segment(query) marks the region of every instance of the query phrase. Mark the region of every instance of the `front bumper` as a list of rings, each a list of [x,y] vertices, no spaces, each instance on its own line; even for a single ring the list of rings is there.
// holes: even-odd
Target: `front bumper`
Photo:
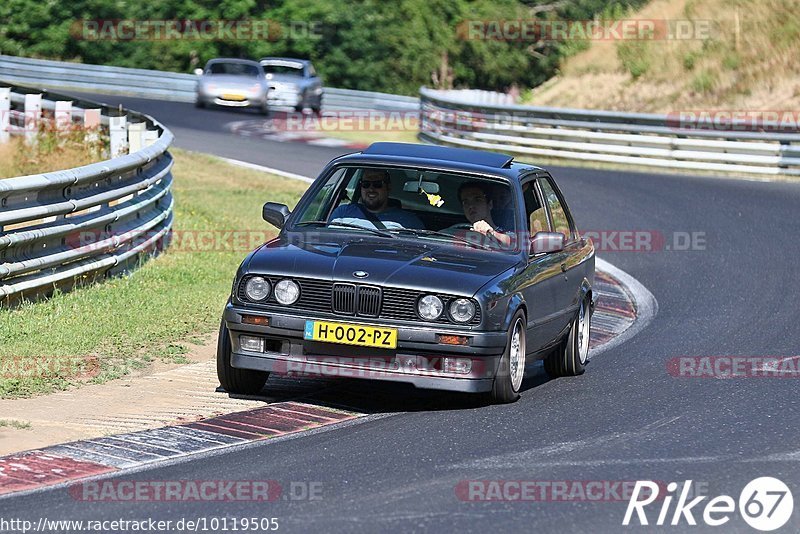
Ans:
[[[210,105],[215,105],[229,107],[256,107],[261,108],[267,105],[268,100],[268,96],[263,94],[259,95],[245,94],[239,93],[239,99],[228,99],[224,93],[216,92],[212,93],[208,92],[199,92],[197,95],[197,101]]]
[[[344,323],[397,328],[397,348],[390,350],[304,340],[305,322],[316,318],[291,314],[267,312],[229,304],[225,308],[224,318],[232,343],[231,366],[239,368],[303,376],[317,376],[347,378],[360,378],[408,383],[420,388],[467,392],[483,392],[491,390],[500,359],[505,349],[507,334],[503,332],[484,332],[449,329],[447,325],[402,325],[348,318],[337,320]],[[242,349],[239,339],[241,334],[262,337],[266,340],[264,352],[255,352]],[[456,373],[442,368],[446,358],[470,361],[470,371]],[[469,344],[464,346],[442,344],[437,341],[437,335],[460,335],[469,337]],[[269,317],[269,327],[242,323],[242,314]]]

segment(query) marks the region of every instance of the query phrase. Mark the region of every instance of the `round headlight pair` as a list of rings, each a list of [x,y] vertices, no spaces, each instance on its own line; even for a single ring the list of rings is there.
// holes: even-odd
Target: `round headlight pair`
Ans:
[[[289,305],[294,303],[298,300],[300,293],[300,289],[298,284],[291,280],[285,279],[280,281],[275,285],[274,292],[275,299],[282,305]],[[245,289],[245,293],[248,299],[255,301],[263,301],[270,295],[271,286],[268,280],[259,276],[253,276],[246,281]]]
[[[464,298],[457,298],[452,301],[449,306],[449,315],[455,322],[462,323],[466,323],[474,318],[476,311],[475,305],[471,300]],[[418,300],[418,313],[423,319],[430,320],[435,320],[439,318],[444,310],[444,305],[441,299],[434,295],[427,295]]]

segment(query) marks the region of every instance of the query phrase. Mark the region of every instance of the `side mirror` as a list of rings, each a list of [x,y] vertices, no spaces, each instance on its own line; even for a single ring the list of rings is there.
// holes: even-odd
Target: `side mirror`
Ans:
[[[531,240],[531,254],[551,253],[563,250],[565,237],[562,233],[554,232],[537,232]]]
[[[199,68],[197,68],[193,71],[196,76],[202,76],[203,74],[203,69]]]
[[[268,202],[263,205],[262,216],[265,221],[280,229],[284,227],[285,223],[291,212],[286,205],[272,202]]]

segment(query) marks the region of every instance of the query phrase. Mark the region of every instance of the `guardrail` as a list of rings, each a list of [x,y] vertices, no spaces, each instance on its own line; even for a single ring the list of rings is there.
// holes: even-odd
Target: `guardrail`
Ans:
[[[35,142],[40,121],[51,121],[63,128],[89,127],[89,136],[108,135],[111,159],[71,169],[34,175],[0,179],[0,300],[7,303],[24,297],[29,298],[49,295],[56,287],[64,289],[130,270],[138,265],[144,253],[153,253],[167,245],[173,220],[173,200],[171,192],[173,159],[167,150],[174,139],[172,133],[153,118],[136,112],[112,108],[54,93],[0,83],[0,142],[4,133],[26,136],[28,142]]]
[[[36,87],[44,85],[48,88],[96,93],[116,94],[169,101],[195,102],[196,75],[161,71],[64,62],[0,55],[0,80]],[[419,99],[414,97],[364,91],[359,91],[326,87],[323,94],[323,109],[370,109],[413,110],[419,108]]]
[[[800,176],[800,133],[782,132],[780,124],[765,123],[759,124],[766,132],[751,131],[754,124],[744,121],[730,121],[723,129],[709,120],[682,124],[679,116],[551,108],[483,103],[475,103],[474,96],[464,100],[458,92],[438,91],[423,87],[420,91],[421,99],[420,139],[431,143],[507,152],[519,155],[697,171],[716,171],[763,175]]]

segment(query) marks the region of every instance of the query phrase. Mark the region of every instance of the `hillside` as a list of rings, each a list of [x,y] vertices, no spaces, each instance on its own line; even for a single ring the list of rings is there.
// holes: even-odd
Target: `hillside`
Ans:
[[[596,40],[585,50],[565,60],[559,68],[559,74],[531,91],[525,103],[545,106],[659,112],[693,109],[741,109],[778,111],[800,109],[800,2],[796,0],[653,0],[641,9],[622,18],[642,20],[691,20],[699,39]],[[703,31],[705,24],[711,31]]]

